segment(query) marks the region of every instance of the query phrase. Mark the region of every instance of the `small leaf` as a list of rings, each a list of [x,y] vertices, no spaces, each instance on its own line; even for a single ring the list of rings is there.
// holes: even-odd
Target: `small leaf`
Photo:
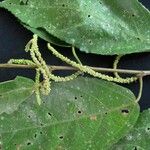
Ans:
[[[118,0],[71,0],[73,1],[65,0],[45,0],[43,3],[43,0],[29,0],[27,4],[22,5],[19,0],[6,0],[0,3],[0,7],[6,8],[8,10],[18,18],[24,23],[31,27],[35,29],[42,28],[48,32],[52,36],[56,37],[65,42],[75,46],[81,50],[88,53],[103,54],[111,55],[116,54],[125,54],[139,52],[150,51],[150,14],[148,10],[141,4],[136,0],[126,0],[122,1]]]
[[[18,106],[30,96],[34,93],[33,92],[34,82],[30,79],[18,76],[15,80],[13,80],[5,82],[0,83],[0,114],[4,113],[4,112],[8,114],[12,113],[18,109]]]
[[[141,113],[135,126],[130,132],[129,134],[128,134],[114,146],[114,150],[131,150],[129,149],[134,150],[146,150],[150,149],[150,109],[148,109]]]
[[[15,148],[24,149],[46,150],[65,149],[77,149],[75,150],[86,149],[84,150],[108,149],[111,145],[115,143],[125,135],[134,125],[137,120],[139,113],[139,105],[135,101],[135,96],[127,89],[110,82],[103,81],[99,79],[85,78],[80,77],[72,81],[61,83],[52,83],[52,89],[51,94],[47,96],[42,98],[43,102],[42,106],[38,106],[34,95],[29,98],[28,100],[21,104],[17,112],[12,113],[14,114],[8,115],[4,114],[0,116],[1,120],[0,121],[1,126],[0,130],[2,147],[7,150],[17,149]]]

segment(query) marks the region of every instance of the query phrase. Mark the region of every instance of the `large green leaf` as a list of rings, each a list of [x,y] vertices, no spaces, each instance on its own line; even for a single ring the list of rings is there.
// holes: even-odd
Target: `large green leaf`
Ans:
[[[9,114],[15,111],[21,103],[31,96],[32,93],[33,95],[34,89],[34,82],[30,79],[29,79],[22,77],[18,77],[14,80],[13,80],[5,82],[0,83],[0,114],[5,112],[5,113]]]
[[[46,30],[49,34],[77,47],[82,51],[89,53],[104,54],[112,55],[113,54],[124,54],[137,52],[150,51],[150,15],[149,11],[145,8],[136,0],[70,0],[30,0],[24,3],[19,0],[4,0],[0,5],[0,6],[9,10],[10,11],[23,22],[27,24],[33,28],[42,28]]]
[[[99,79],[85,78],[81,77],[72,81],[61,83],[52,83],[52,90],[50,95],[42,98],[43,102],[41,106],[37,104],[35,96],[30,97],[26,102],[22,103],[17,111],[10,115],[4,114],[0,116],[1,120],[0,121],[1,126],[0,130],[1,138],[2,148],[6,150],[13,150],[18,148],[20,150],[26,149],[39,150],[53,150],[57,149],[66,150],[94,150],[98,149],[105,150],[115,143],[127,133],[133,126],[137,120],[139,113],[139,105],[135,101],[135,96],[127,89],[110,82],[103,81]]]
[[[150,148],[150,109],[148,110],[146,110],[140,114],[140,116],[135,126],[131,132],[124,138],[118,143],[114,146],[114,150],[149,150]]]

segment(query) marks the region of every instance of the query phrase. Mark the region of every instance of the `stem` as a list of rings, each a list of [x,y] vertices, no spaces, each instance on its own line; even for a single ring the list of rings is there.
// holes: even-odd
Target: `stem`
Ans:
[[[136,100],[137,104],[140,100],[142,95],[143,87],[143,78],[141,77],[139,77],[139,86],[140,84],[139,92],[138,96]]]
[[[76,53],[75,48],[76,47],[72,47],[72,52],[74,56],[79,64],[82,64],[79,58]]]
[[[113,69],[109,68],[93,67],[89,67],[92,69],[96,71],[103,72],[115,72],[127,74],[134,74],[140,76],[146,76],[150,75],[150,71],[146,70],[136,70],[120,69]],[[34,69],[37,67],[33,65],[23,65],[13,64],[9,64],[5,63],[7,64],[0,64],[0,69],[3,68],[9,68],[7,69],[11,68],[11,69],[13,68],[20,69],[18,68],[23,69]],[[74,70],[78,70],[78,69],[73,67],[67,66],[55,66],[53,65],[48,67],[53,71],[58,70],[68,70],[72,71]]]

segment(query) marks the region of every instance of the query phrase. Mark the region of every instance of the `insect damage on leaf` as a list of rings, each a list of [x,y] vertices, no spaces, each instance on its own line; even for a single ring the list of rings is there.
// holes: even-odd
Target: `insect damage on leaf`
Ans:
[[[134,128],[122,139],[116,144],[113,146],[113,150],[120,149],[132,149],[136,150],[140,149],[147,150],[150,148],[150,142],[149,144],[150,138],[150,109],[143,111],[140,115]]]
[[[102,0],[96,0],[92,1],[82,0],[75,0],[71,1],[65,0],[60,0],[56,1],[52,0],[46,0],[44,4],[42,0],[23,1],[22,3],[26,5],[21,5],[19,0],[14,1],[12,0],[6,0],[0,3],[0,7],[6,8],[8,10],[18,18],[19,18],[23,25],[25,24],[26,27],[46,40],[49,39],[49,42],[55,43],[59,45],[65,45],[60,41],[63,41],[77,47],[82,51],[89,53],[101,54],[105,55],[124,54],[139,52],[149,51],[150,47],[150,25],[150,14],[148,10],[140,3],[136,0],[127,0],[123,1],[109,0],[110,1]]]
[[[43,96],[42,99],[44,103],[38,108],[35,102],[36,98],[34,95],[27,99],[26,102],[22,103],[18,110],[14,113],[10,115],[0,115],[0,118],[5,118],[2,120],[0,120],[2,128],[1,127],[0,133],[2,136],[1,140],[3,148],[14,149],[19,145],[20,145],[22,149],[38,149],[40,146],[40,149],[54,149],[57,147],[62,147],[65,149],[74,149],[75,146],[78,149],[109,149],[113,144],[117,142],[132,128],[136,121],[138,117],[139,111],[139,106],[135,100],[135,96],[127,89],[110,82],[104,81],[99,79],[82,77],[79,77],[74,80],[67,82],[63,82],[59,83],[53,82],[51,83],[53,87],[50,94],[47,96]],[[13,133],[11,141],[8,145],[8,139]],[[8,125],[8,121],[12,123]]]

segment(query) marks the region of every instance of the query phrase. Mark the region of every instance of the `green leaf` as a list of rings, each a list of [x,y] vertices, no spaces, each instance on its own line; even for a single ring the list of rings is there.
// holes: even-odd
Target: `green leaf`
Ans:
[[[139,113],[139,105],[135,101],[135,96],[127,89],[110,82],[108,82],[98,79],[87,78],[80,77],[72,81],[61,83],[52,83],[52,90],[50,95],[42,98],[43,102],[41,106],[37,105],[36,99],[34,95],[25,102],[21,104],[17,112],[12,113],[14,114],[8,115],[4,114],[0,116],[1,120],[0,121],[1,126],[0,130],[2,147],[6,150],[10,150],[18,148],[21,149],[49,150],[62,149],[86,150],[88,149],[95,150],[100,148],[106,150],[113,144],[123,137],[134,125],[137,120]]]
[[[124,138],[114,146],[114,150],[131,150],[129,149],[134,150],[146,150],[150,149],[150,109],[148,109],[141,113],[139,118],[135,126],[131,132]]]
[[[0,7],[6,8],[11,12],[24,23],[35,29],[42,28],[48,32],[49,34],[77,47],[82,51],[89,53],[102,54],[112,55],[113,54],[125,54],[138,52],[149,51],[150,47],[150,14],[148,10],[141,4],[136,0],[126,0],[122,1],[118,0],[61,0],[45,0],[43,3],[43,0],[30,0],[25,4],[20,3],[20,0],[6,0],[0,3]]]
[[[15,80],[13,80],[5,82],[0,83],[0,114],[4,113],[4,112],[8,114],[12,113],[18,109],[18,106],[30,96],[34,93],[33,92],[34,82],[30,79],[18,76]]]

